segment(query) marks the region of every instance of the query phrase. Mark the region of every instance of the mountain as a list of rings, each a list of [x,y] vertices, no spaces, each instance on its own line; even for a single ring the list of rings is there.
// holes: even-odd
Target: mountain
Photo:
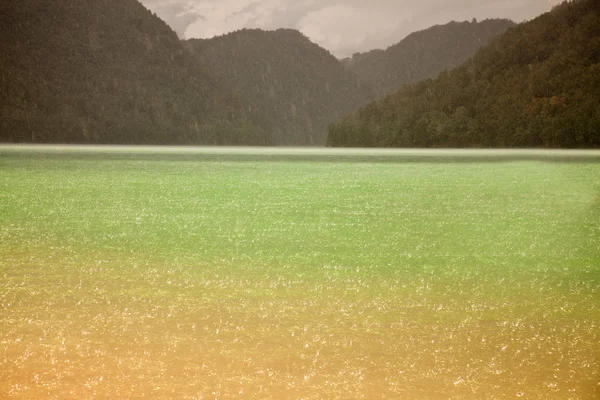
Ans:
[[[186,41],[185,45],[210,72],[219,81],[241,95],[246,103],[250,104],[248,111],[273,126],[276,143],[280,145],[325,145],[328,124],[338,119],[374,99],[372,89],[363,83],[358,76],[344,68],[335,57],[326,50],[311,42],[297,30],[283,29],[269,31],[245,29],[208,40],[194,39]]]
[[[246,113],[247,106],[238,97],[216,82],[197,60],[186,52],[176,34],[165,23],[135,0],[21,0],[0,2],[0,36],[3,42],[0,57],[0,141],[11,142],[181,144],[273,144],[269,127]]]
[[[515,25],[512,21],[504,19],[489,19],[478,23],[475,19],[471,22],[453,22],[443,25],[438,25],[409,35],[403,40],[385,50],[375,50],[365,53],[356,53],[352,57],[342,60],[345,66],[374,87],[379,98],[397,91],[403,85],[416,83],[423,80],[437,77],[440,72],[457,67],[464,62],[491,39],[501,34]]]
[[[407,87],[377,103],[371,103],[345,119],[330,126],[328,146],[428,147],[600,147],[600,26],[600,0],[575,0],[560,4],[551,11],[533,20],[519,25],[494,39],[460,67],[440,75],[436,80],[429,80]]]

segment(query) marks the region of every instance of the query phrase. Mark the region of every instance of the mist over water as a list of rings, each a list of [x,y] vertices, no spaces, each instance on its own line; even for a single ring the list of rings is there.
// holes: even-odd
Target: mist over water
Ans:
[[[279,147],[193,146],[130,146],[108,145],[30,145],[0,144],[0,153],[8,156],[18,154],[36,155],[36,154],[105,156],[109,157],[129,154],[133,157],[141,157],[148,156],[182,158],[190,157],[198,160],[207,159],[216,159],[220,156],[224,159],[241,161],[253,159],[260,160],[271,160],[344,161],[371,161],[376,162],[387,161],[392,162],[415,161],[434,162],[438,160],[443,162],[456,161],[471,161],[475,162],[517,160],[561,161],[569,160],[583,162],[597,162],[600,158],[600,150],[562,149],[430,149],[356,148],[298,147]]]

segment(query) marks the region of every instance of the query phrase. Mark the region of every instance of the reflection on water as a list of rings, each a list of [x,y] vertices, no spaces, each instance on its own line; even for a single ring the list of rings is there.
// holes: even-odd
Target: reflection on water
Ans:
[[[597,153],[589,152],[581,163],[543,163],[462,164],[278,163],[267,168],[258,160],[233,163],[151,162],[157,153],[221,154],[222,149],[143,148],[152,158],[120,148],[126,159],[105,158],[88,148],[61,149],[1,147],[0,156],[0,398],[193,398],[320,399],[324,398],[475,399],[511,398],[538,399],[594,399],[600,395],[600,280],[598,164],[586,162]],[[287,148],[258,151],[289,156]],[[309,153],[329,154],[329,150],[305,150]]]

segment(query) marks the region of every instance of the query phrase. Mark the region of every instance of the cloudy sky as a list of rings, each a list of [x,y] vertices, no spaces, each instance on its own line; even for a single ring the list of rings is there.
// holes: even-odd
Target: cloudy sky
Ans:
[[[259,28],[266,29],[291,28],[300,30],[314,42],[329,50],[338,57],[345,57],[355,52],[387,47],[399,41],[410,33],[433,25],[446,23],[452,20],[458,21],[491,18],[509,18],[517,22],[531,19],[548,10],[561,0],[140,0],[144,5],[159,15],[183,38],[207,38],[244,28]]]

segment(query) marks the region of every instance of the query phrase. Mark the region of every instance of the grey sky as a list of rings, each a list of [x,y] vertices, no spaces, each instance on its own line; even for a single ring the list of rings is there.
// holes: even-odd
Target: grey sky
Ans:
[[[208,38],[247,27],[264,29],[291,28],[300,30],[313,41],[340,57],[348,56],[355,52],[387,47],[399,41],[412,32],[437,24],[443,24],[452,20],[464,20],[492,18],[509,18],[517,22],[530,19],[548,10],[562,0],[456,0],[452,1],[436,0],[250,0],[140,0],[143,4],[169,23],[181,38]]]

